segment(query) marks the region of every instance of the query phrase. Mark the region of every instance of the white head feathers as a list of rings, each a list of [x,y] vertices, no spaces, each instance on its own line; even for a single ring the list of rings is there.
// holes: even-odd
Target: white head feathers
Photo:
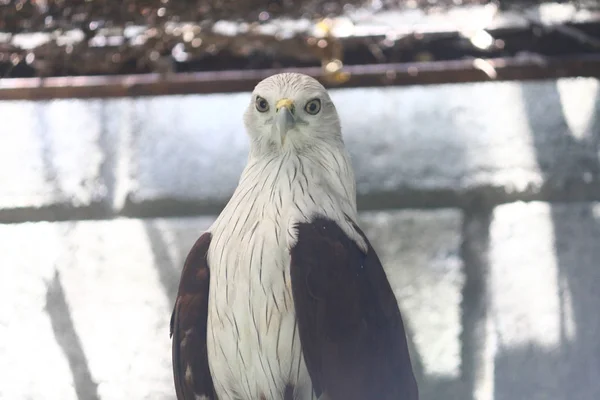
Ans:
[[[245,125],[252,142],[252,152],[260,154],[293,150],[300,152],[313,146],[326,146],[343,147],[339,117],[326,89],[316,80],[306,75],[294,73],[282,73],[266,78],[255,87],[249,104],[244,116]]]

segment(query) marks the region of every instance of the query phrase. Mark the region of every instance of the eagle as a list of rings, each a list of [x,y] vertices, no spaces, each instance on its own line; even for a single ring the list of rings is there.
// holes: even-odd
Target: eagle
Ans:
[[[266,78],[256,85],[244,115],[244,123],[250,142],[248,160],[232,197],[211,226],[194,244],[184,263],[170,324],[174,381],[177,399],[184,400],[418,400],[418,390],[410,359],[403,320],[394,294],[377,254],[357,222],[356,185],[350,158],[343,141],[338,113],[326,89],[314,78],[299,73],[280,73]]]

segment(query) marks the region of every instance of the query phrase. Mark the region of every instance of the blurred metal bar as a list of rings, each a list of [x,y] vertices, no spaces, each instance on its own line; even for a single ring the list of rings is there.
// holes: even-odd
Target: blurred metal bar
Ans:
[[[97,98],[128,97],[207,93],[226,93],[252,90],[258,81],[275,73],[287,71],[301,72],[318,78],[330,88],[337,87],[376,87],[493,81],[553,79],[563,77],[600,77],[600,54],[563,57],[544,57],[535,55],[515,58],[479,59],[409,63],[359,65],[346,66],[344,70],[350,74],[350,78],[342,84],[329,84],[323,70],[318,67],[304,68],[182,73],[166,75],[152,74],[121,76],[96,76],[0,79],[0,100],[34,100],[64,98]]]

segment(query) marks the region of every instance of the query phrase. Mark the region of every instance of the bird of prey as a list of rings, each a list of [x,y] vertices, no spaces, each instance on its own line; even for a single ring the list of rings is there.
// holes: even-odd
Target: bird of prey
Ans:
[[[244,115],[244,123],[250,139],[249,157],[234,194],[214,223],[195,243],[185,261],[171,321],[172,355],[176,393],[179,400],[417,400],[418,391],[409,355],[402,317],[395,297],[378,256],[358,225],[354,174],[342,137],[339,117],[329,94],[317,80],[298,73],[282,73],[266,78],[256,86]]]

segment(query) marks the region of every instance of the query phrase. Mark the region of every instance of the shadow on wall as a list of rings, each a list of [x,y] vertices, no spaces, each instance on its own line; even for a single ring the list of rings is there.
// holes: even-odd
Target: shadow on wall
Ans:
[[[162,288],[170,308],[173,308],[176,297],[181,273],[184,263],[186,251],[183,247],[183,244],[179,242],[169,242],[165,236],[171,231],[160,225],[160,221],[152,220],[146,220],[143,224],[153,255],[154,261],[154,265],[157,271]],[[198,237],[203,233],[198,232]]]
[[[46,297],[46,305],[45,309],[49,316],[55,337],[68,362],[73,378],[73,384],[78,399],[93,400],[100,400],[97,389],[98,385],[94,380],[89,369],[89,365],[78,334],[75,328],[67,301],[64,292],[58,271],[55,271],[55,275],[49,285]]]
[[[600,208],[584,203],[577,203],[569,206],[552,203],[546,217],[551,219],[550,229],[553,233],[556,268],[555,287],[558,307],[554,311],[559,322],[556,327],[550,324],[526,341],[514,346],[507,342],[503,343],[502,332],[497,332],[499,339],[495,367],[495,400],[525,399],[592,400],[600,398],[600,318],[598,312],[600,301],[598,286],[600,282],[600,250],[597,241],[600,236]],[[576,171],[585,179],[578,181],[599,183],[600,177],[600,115],[592,110],[600,110],[600,87],[591,85],[589,81],[580,81],[578,85],[588,85],[584,91],[588,96],[572,93],[559,82],[555,85],[522,85],[523,102],[528,116],[546,113],[549,118],[529,118],[538,164],[547,181],[560,184],[567,198],[578,197],[577,192],[582,190],[582,184],[573,182],[570,176],[564,175],[565,171]],[[568,148],[571,157],[550,153],[546,149]],[[532,290],[524,299],[543,295]],[[576,119],[583,115],[592,116],[589,120]],[[548,145],[547,140],[564,142]],[[558,156],[563,157],[558,164],[554,158]],[[543,322],[545,316],[539,315],[537,320]],[[589,113],[581,112],[582,107],[588,109]],[[561,131],[558,136],[548,133]],[[552,303],[552,298],[546,298],[546,302]],[[542,262],[534,268],[542,268]],[[557,340],[552,343],[551,337]]]

